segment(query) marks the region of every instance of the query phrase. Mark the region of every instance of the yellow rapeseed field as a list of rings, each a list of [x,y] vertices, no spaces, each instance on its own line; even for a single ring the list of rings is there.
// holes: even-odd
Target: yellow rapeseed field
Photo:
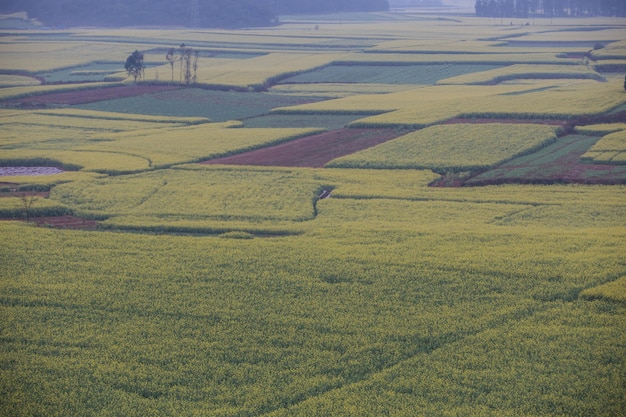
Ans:
[[[626,160],[626,130],[619,130],[619,131],[605,135],[581,157],[584,160],[602,163],[614,163],[623,164]]]
[[[602,76],[592,69],[584,65],[569,66],[559,65],[524,65],[519,64],[497,69],[475,73],[467,74],[440,80],[437,84],[494,84],[505,80],[524,79],[574,78],[593,79],[600,81],[604,80]]]
[[[626,205],[626,185],[507,185],[476,187],[430,187],[442,171],[486,167],[551,141],[556,128],[537,124],[437,125],[453,117],[572,119],[582,115],[601,116],[624,108],[623,74],[602,72],[618,70],[624,60],[624,18],[481,18],[415,10],[406,12],[284,16],[276,27],[239,30],[188,28],[21,30],[5,34],[0,45],[0,70],[71,78],[71,72],[100,74],[99,62],[118,69],[135,48],[146,53],[146,83],[172,83],[172,73],[164,52],[185,42],[201,53],[198,81],[204,89],[216,83],[255,117],[269,111],[253,101],[289,93],[289,101],[310,103],[278,109],[293,126],[313,126],[327,114],[355,113],[367,116],[351,126],[396,128],[405,135],[345,160],[359,158],[378,169],[261,167],[195,164],[200,160],[268,146],[321,131],[317,128],[245,128],[246,119],[214,124],[203,118],[169,116],[184,107],[169,94],[115,101],[113,113],[74,108],[0,109],[0,166],[61,166],[72,171],[42,177],[0,176],[0,322],[0,416],[169,416],[173,415],[274,417],[315,416],[625,416],[624,377]],[[516,79],[489,86],[372,84],[271,85],[277,78],[337,63],[364,76],[393,73],[398,65],[446,62],[462,72],[465,64],[517,65],[501,71],[529,75],[527,64],[590,73],[583,56],[594,46],[590,66],[609,81]],[[613,165],[623,158],[623,123],[576,127],[584,145],[598,139],[595,152],[610,153]],[[23,223],[25,216],[73,215],[98,221],[98,230],[63,230]],[[0,88],[0,105],[12,97],[123,84],[89,83]],[[50,197],[20,198],[14,190],[50,190]],[[194,114],[208,114],[201,106],[222,106],[216,101],[185,103]]]

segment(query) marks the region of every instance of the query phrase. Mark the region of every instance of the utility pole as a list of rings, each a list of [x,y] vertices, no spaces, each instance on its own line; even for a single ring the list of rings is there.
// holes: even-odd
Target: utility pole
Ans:
[[[191,11],[190,9],[191,15],[191,27],[198,27],[199,15],[199,5],[198,0],[191,0]]]

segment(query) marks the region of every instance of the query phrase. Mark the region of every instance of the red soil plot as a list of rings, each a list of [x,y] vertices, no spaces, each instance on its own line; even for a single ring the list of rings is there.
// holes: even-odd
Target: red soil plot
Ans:
[[[316,168],[322,167],[331,160],[380,144],[405,134],[393,129],[344,128],[315,135],[304,137],[274,146],[227,157],[214,159],[203,162],[205,164],[246,165],[263,166],[308,167]]]
[[[74,105],[95,102],[105,100],[129,97],[170,90],[181,88],[177,86],[157,85],[130,85],[128,86],[108,87],[47,94],[20,98],[9,100],[5,102],[8,106],[34,108],[47,106],[52,104],[59,105]]]

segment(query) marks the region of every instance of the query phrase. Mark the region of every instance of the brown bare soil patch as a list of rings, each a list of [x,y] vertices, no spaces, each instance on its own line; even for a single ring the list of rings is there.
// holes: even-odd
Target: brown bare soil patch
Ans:
[[[403,134],[394,129],[345,128],[305,137],[274,146],[227,157],[219,158],[203,162],[205,164],[249,165],[264,166],[310,167],[322,167],[331,160],[365,149],[398,137]]]
[[[31,216],[29,221],[39,226],[67,229],[77,229],[92,230],[97,228],[98,222],[94,220],[85,219],[70,215],[61,215],[57,216]],[[0,198],[7,197],[24,197],[37,196],[43,198],[49,198],[49,191],[18,191],[19,184],[7,182],[0,182],[0,187],[8,187],[8,191],[0,191]],[[25,218],[1,218],[0,220],[5,221],[12,220],[25,221]]]
[[[160,85],[130,85],[126,86],[122,86],[81,90],[66,92],[54,93],[14,99],[6,101],[5,104],[12,107],[38,108],[53,105],[74,105],[135,96],[171,90],[179,89],[180,87],[176,86]]]

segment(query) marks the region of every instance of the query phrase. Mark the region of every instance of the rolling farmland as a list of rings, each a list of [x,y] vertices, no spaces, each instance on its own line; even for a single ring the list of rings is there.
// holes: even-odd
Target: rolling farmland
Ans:
[[[624,137],[626,114],[624,18],[517,19],[512,21],[417,12],[285,17],[277,27],[241,30],[123,29],[5,30],[0,45],[0,335],[0,415],[15,416],[405,416],[614,416],[626,414],[626,289],[626,173]],[[199,53],[194,85],[183,84],[181,60],[166,61],[166,52],[184,42]],[[120,70],[131,50],[145,52],[145,75],[136,83]]]

